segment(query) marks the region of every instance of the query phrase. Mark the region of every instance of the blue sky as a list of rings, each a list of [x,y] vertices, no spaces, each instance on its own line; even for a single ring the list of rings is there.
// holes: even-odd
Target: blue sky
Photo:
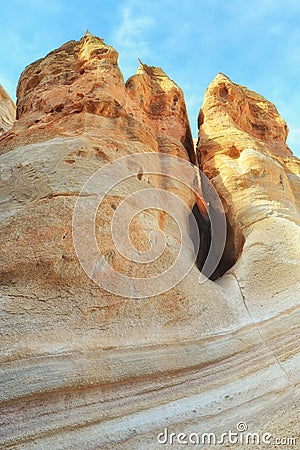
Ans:
[[[223,72],[234,81],[260,93],[273,102],[287,122],[290,130],[288,142],[294,153],[300,156],[300,129],[299,116],[300,94],[300,2],[296,0],[255,0],[251,1],[231,0],[159,0],[114,0],[106,1],[28,0],[1,1],[0,16],[0,82],[13,98],[19,76],[25,66],[71,39],[79,40],[88,28],[91,33],[104,38],[107,43],[115,47],[120,53],[119,64],[126,79],[136,71],[139,57],[148,65],[161,66],[166,72],[184,91],[193,134],[197,134],[197,117],[206,87],[218,72]]]

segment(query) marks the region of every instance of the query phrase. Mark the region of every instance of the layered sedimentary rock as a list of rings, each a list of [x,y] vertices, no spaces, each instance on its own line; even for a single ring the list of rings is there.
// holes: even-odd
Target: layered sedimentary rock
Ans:
[[[88,277],[79,263],[72,238],[72,219],[75,205],[86,182],[99,169],[123,156],[149,153],[173,155],[192,163],[196,161],[183,95],[177,85],[160,69],[141,63],[137,73],[125,83],[117,64],[118,52],[88,32],[79,42],[71,41],[25,69],[18,84],[17,121],[0,139],[1,179],[1,307],[2,331],[1,442],[9,448],[75,449],[122,448],[158,448],[157,435],[166,427],[175,432],[224,432],[245,420],[253,432],[265,428],[257,419],[260,414],[266,424],[279,406],[284,413],[290,408],[289,418],[291,429],[295,424],[292,405],[295,400],[297,378],[296,311],[299,277],[298,220],[296,202],[298,160],[292,157],[285,144],[285,124],[268,102],[223,78],[232,94],[232,103],[225,91],[218,97],[220,77],[208,88],[201,116],[200,141],[197,152],[204,171],[216,187],[226,210],[229,229],[223,267],[230,269],[215,282],[199,283],[199,271],[195,263],[184,279],[172,289],[152,297],[138,298],[135,278],[152,276],[162,271],[176,259],[181,237],[174,221],[164,211],[147,208],[129,224],[132,241],[140,254],[150,249],[152,232],[159,230],[165,233],[167,245],[162,255],[152,264],[139,264],[127,259],[116,251],[111,235],[112,218],[120,203],[134,190],[150,188],[167,191],[192,209],[197,202],[205,217],[205,206],[197,173],[192,171],[190,183],[194,191],[177,178],[161,175],[157,166],[151,174],[143,164],[133,168],[125,161],[123,170],[137,174],[108,192],[95,220],[97,244],[112,267],[133,279],[131,296],[120,296],[101,288]],[[240,104],[254,111],[251,121],[259,127],[253,132],[243,112],[243,123],[238,122]],[[266,169],[260,185],[247,176],[247,161],[250,157],[257,174]],[[189,227],[190,213],[180,202],[176,207],[182,219],[182,231]],[[285,189],[283,197],[269,185],[281,177]],[[245,166],[240,198],[234,188],[240,179],[240,160]],[[95,185],[83,194],[93,201]],[[263,137],[261,129],[270,125],[271,130]],[[265,282],[259,274],[264,267]],[[87,218],[82,216],[83,229]],[[219,134],[223,140],[218,147]]]
[[[223,200],[224,208],[227,212],[229,227],[232,232],[229,238],[230,247],[234,249],[235,255],[239,255],[243,249],[242,257],[235,268],[235,272],[244,287],[244,294],[251,303],[273,298],[275,303],[285,301],[285,307],[289,302],[293,306],[298,300],[297,288],[299,280],[299,241],[298,237],[300,216],[299,205],[299,186],[300,162],[292,153],[286,144],[287,132],[287,125],[278,113],[274,105],[259,95],[241,86],[235,84],[226,76],[219,74],[208,87],[199,117],[200,127],[198,153],[202,169],[212,181]]]
[[[7,93],[0,84],[0,135],[9,130],[15,120],[16,113],[16,109],[15,105]]]
[[[200,127],[197,152],[201,167],[216,187],[227,213],[229,234],[226,249],[229,260],[238,258],[236,264],[228,270],[224,278],[234,276],[238,283],[246,307],[266,345],[271,349],[282,370],[282,375],[296,385],[300,382],[297,373],[298,363],[300,262],[299,195],[300,162],[292,153],[286,143],[288,131],[286,123],[280,116],[274,105],[260,95],[234,83],[223,74],[219,74],[208,87],[199,116]]]

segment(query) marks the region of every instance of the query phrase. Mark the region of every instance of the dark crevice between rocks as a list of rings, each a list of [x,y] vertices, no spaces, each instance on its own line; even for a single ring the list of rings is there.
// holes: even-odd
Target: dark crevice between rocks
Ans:
[[[211,242],[211,228],[209,218],[202,213],[201,213],[197,204],[195,204],[189,218],[190,224],[193,219],[193,215],[198,226],[200,241],[199,250],[197,247],[197,243],[195,243],[192,236],[191,237],[193,241],[194,246],[194,250],[196,253],[196,264],[199,270],[201,271],[208,254]]]
[[[226,238],[225,247],[222,256],[213,273],[208,278],[214,281],[221,277],[235,264],[242,251],[244,243],[244,237],[241,232],[233,227],[225,215],[227,228],[226,231]],[[196,258],[196,265],[201,272],[208,255],[212,241],[211,222],[209,217],[220,214],[219,212],[213,209],[213,207],[209,206],[209,215],[205,216],[199,209],[198,205],[195,203],[190,216],[190,222],[192,219],[192,214],[197,221],[200,238],[200,244],[199,249],[196,248],[196,244],[194,242],[194,248],[197,253]]]
[[[235,225],[234,225],[228,214],[225,214],[226,224],[226,232],[224,229],[224,213],[214,206],[203,184],[203,176],[202,179],[202,192],[204,201],[207,205],[207,211],[199,209],[197,202],[194,206],[190,215],[190,224],[193,215],[198,226],[200,241],[199,249],[193,240],[196,256],[196,265],[201,272],[209,254],[210,262],[209,267],[213,266],[214,270],[209,276],[205,272],[204,274],[214,281],[221,277],[235,264],[242,252],[245,240],[242,231]],[[223,249],[224,240],[222,236],[225,238],[225,246],[220,260],[218,263],[218,245]],[[214,241],[212,244],[212,235],[211,218],[214,224]],[[190,239],[194,240],[192,234]],[[210,252],[211,245],[212,248]]]
[[[214,274],[212,279],[216,279],[219,278],[227,272],[230,268],[234,266],[242,252],[245,240],[244,236],[238,226],[234,224],[228,214],[225,214],[226,222],[226,238],[225,247],[220,261]]]
[[[218,223],[223,227],[224,220],[221,218],[225,216],[213,207],[213,202],[210,201],[209,194],[206,190],[204,181],[200,171],[201,185],[201,189],[205,206],[200,210],[197,202],[194,206],[190,215],[190,223],[193,215],[198,225],[200,240],[200,245],[198,249],[197,243],[193,242],[196,255],[196,265],[201,272],[209,254],[212,242],[212,233],[210,217],[214,219],[214,223],[217,223],[215,227],[214,232],[217,236],[219,232],[224,235],[220,227],[218,231]],[[214,265],[217,267],[209,277],[213,282],[223,276],[237,261],[242,252],[245,240],[243,234],[227,211],[225,215],[226,223],[226,229],[225,246],[220,261]],[[191,150],[188,146],[190,140],[187,134],[187,139],[184,144],[186,148],[191,162],[199,168],[201,168],[200,153]],[[213,243],[211,256],[213,264],[214,255],[217,261],[217,248],[220,242]],[[239,152],[233,145],[230,150],[230,155],[233,159],[239,157]],[[204,122],[204,115],[201,108],[198,117],[198,130]],[[222,90],[223,97],[227,97],[228,91]],[[200,143],[200,138],[198,138],[196,148]],[[223,205],[226,204],[225,200],[221,199]],[[192,241],[194,237],[190,234]],[[207,212],[204,208],[208,208]]]
[[[190,128],[188,126],[188,128],[185,135],[183,141],[182,139],[182,143],[186,150],[190,161],[193,165],[197,165],[196,162],[196,154],[193,142],[193,140]]]

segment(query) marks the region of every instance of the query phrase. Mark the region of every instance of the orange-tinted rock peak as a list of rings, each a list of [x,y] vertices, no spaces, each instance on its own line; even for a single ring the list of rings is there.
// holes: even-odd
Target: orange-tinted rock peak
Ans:
[[[203,115],[207,115],[206,122],[207,127],[211,116],[217,114],[219,118],[219,125],[215,133],[221,134],[224,130],[226,131],[229,126],[235,128],[237,133],[245,133],[257,141],[267,144],[269,151],[282,155],[291,155],[291,151],[286,144],[288,129],[286,122],[279,114],[274,104],[267,100],[261,95],[233,82],[226,75],[219,73],[207,88],[203,106],[199,118],[199,124],[203,123]]]

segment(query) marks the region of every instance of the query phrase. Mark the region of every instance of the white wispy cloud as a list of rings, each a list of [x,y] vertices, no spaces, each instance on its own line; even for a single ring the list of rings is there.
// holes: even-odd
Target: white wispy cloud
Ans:
[[[137,58],[146,58],[150,56],[152,52],[150,39],[148,39],[148,35],[155,25],[154,17],[144,12],[142,12],[148,9],[145,7],[147,2],[130,0],[123,4],[119,12],[120,16],[120,20],[116,22],[115,26],[110,39],[119,52],[120,56],[120,65],[124,75],[126,78],[133,74],[137,67]],[[123,66],[123,63],[126,59],[126,65]]]
[[[130,1],[125,4],[121,10],[121,21],[118,25],[118,29],[114,32],[114,38],[120,48],[124,48],[129,49],[134,52],[142,50],[144,54],[150,51],[149,42],[143,39],[147,33],[154,25],[154,20],[151,16],[140,13],[141,5],[140,1],[137,9],[134,1]]]
[[[292,147],[297,145],[299,148],[300,140],[300,128],[292,128],[289,130],[288,143],[291,147]]]

